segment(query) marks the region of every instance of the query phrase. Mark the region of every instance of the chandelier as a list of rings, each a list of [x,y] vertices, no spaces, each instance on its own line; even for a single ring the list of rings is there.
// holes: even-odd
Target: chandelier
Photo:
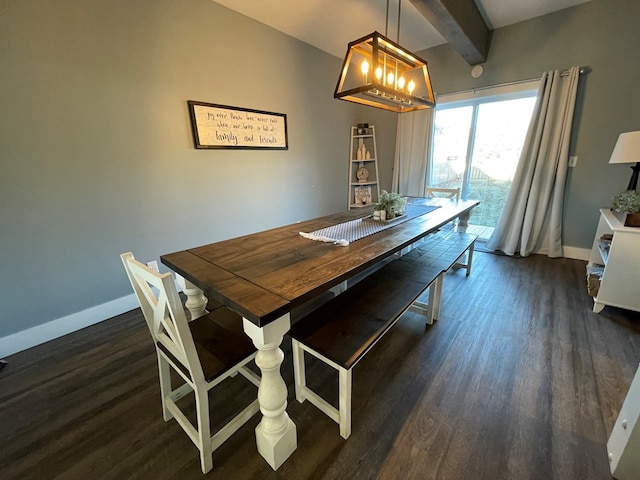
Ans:
[[[335,98],[401,113],[435,107],[435,101],[426,62],[380,33],[375,32],[349,43],[342,69],[334,94]],[[398,18],[398,38],[400,21],[400,0]],[[387,0],[387,27],[389,1]]]

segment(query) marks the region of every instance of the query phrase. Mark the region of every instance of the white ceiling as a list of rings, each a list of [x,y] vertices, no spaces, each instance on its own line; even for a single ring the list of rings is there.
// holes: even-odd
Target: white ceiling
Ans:
[[[385,34],[387,0],[212,0],[218,3],[342,59],[345,55],[347,43],[375,31]],[[591,0],[474,0],[490,28],[498,28],[590,1]],[[445,43],[444,39],[415,8],[409,0],[401,3],[400,35],[399,44],[411,51],[418,51]],[[397,20],[399,0],[389,0],[389,24],[387,35],[392,41],[397,39]]]

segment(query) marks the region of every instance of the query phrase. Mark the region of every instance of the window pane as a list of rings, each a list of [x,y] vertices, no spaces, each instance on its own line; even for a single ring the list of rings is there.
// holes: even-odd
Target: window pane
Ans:
[[[430,186],[438,188],[461,188],[465,167],[468,143],[473,107],[466,106],[455,108],[437,110],[435,117],[435,127],[431,177]]]
[[[477,225],[495,227],[504,206],[520,155],[529,124],[536,98],[531,97],[512,100],[479,104],[468,193],[467,198],[482,200],[479,206],[474,209],[473,223]]]

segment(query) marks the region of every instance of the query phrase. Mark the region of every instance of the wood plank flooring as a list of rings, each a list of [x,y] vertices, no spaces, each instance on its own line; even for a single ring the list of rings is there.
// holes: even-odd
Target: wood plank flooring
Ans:
[[[308,403],[295,402],[289,338],[285,338],[282,372],[289,387],[289,414],[298,427],[298,449],[276,473],[256,452],[254,430],[260,418],[256,416],[214,454],[214,469],[205,477],[215,479],[556,479],[569,480],[610,479],[605,445],[640,359],[640,314],[608,307],[600,314],[591,313],[592,301],[585,291],[585,262],[536,256],[521,259],[476,252],[471,276],[466,278],[462,269],[445,277],[441,319],[426,329],[417,314],[407,313],[392,330],[354,369],[352,436],[344,442],[336,424]],[[162,421],[155,353],[142,315],[136,310],[7,358],[9,364],[0,373],[0,479],[202,479],[197,450],[176,423]],[[226,383],[214,403],[212,416],[222,420],[257,392],[240,375]],[[309,360],[309,384],[337,398],[337,376],[325,366]],[[187,397],[184,404],[191,409],[192,398]]]

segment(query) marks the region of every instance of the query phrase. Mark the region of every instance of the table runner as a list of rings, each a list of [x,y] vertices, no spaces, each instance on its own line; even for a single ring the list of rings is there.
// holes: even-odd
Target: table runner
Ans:
[[[392,227],[414,218],[428,213],[440,207],[439,206],[427,205],[429,206],[408,204],[405,215],[388,221],[381,221],[373,220],[371,215],[321,229],[309,233],[299,232],[301,236],[313,240],[331,243],[342,246],[347,246],[351,242],[361,239]]]

